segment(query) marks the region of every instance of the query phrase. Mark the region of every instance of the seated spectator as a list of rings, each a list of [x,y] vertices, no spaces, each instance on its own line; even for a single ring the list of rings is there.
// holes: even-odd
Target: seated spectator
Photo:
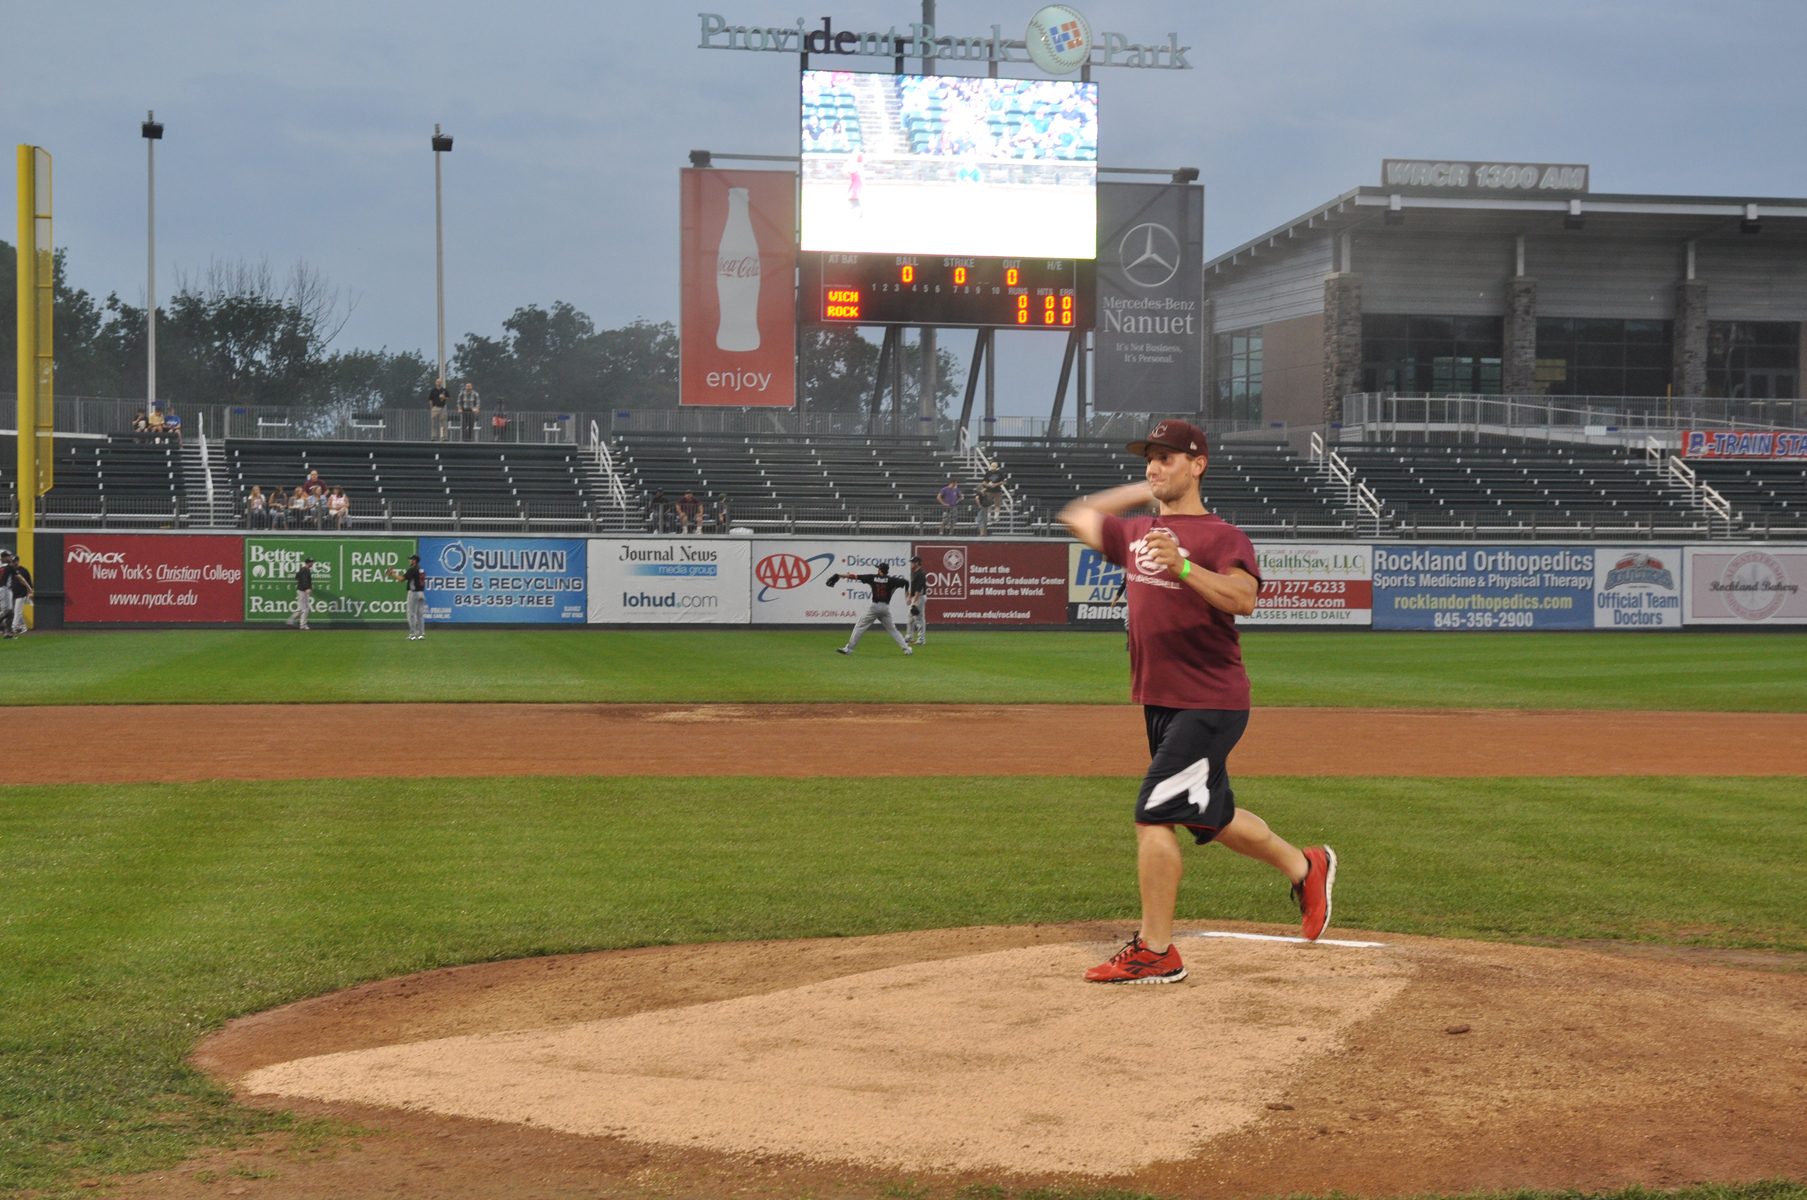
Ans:
[[[343,492],[341,487],[334,486],[328,502],[331,527],[337,530],[342,530],[346,528],[349,510],[349,499]]]
[[[163,441],[165,419],[161,407],[153,406],[150,411],[147,420],[147,432],[151,441],[158,443]]]
[[[276,488],[271,491],[267,502],[269,527],[278,530],[287,530],[289,522],[289,515],[286,494],[282,488]]]
[[[247,499],[247,522],[249,529],[265,529],[269,518],[268,501],[259,486],[254,485]]]
[[[172,410],[164,417],[164,429],[166,433],[172,433],[178,446],[182,444],[181,420],[178,414]]]
[[[291,521],[294,528],[311,528],[314,514],[314,507],[311,496],[301,487],[297,485],[290,498],[290,507]]]
[[[131,428],[134,434],[141,438],[147,436],[149,432],[149,423],[145,412],[141,410],[136,412],[132,422]]]
[[[716,531],[722,533],[728,532],[731,524],[730,499],[726,494],[719,494],[715,501],[714,510]]]
[[[688,534],[694,532],[701,532],[701,520],[702,506],[692,492],[687,491],[677,505],[681,533]]]
[[[497,442],[506,441],[510,418],[505,414],[503,401],[497,399],[492,417],[493,440]]]

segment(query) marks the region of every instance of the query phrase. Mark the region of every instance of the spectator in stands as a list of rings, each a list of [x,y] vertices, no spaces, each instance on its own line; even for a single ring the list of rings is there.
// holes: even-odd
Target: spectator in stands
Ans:
[[[463,385],[457,399],[457,404],[461,425],[462,441],[471,442],[476,441],[476,419],[480,409],[480,395],[468,379]]]
[[[665,508],[666,504],[665,495],[662,488],[655,488],[650,498],[650,507],[649,517],[652,531],[661,534],[665,531]]]
[[[677,505],[680,527],[680,531],[685,534],[701,531],[701,519],[703,507],[691,491],[687,491]]]
[[[977,492],[978,519],[980,536],[985,536],[992,521],[996,520],[997,512],[1004,499],[1003,474],[998,468],[992,468],[985,476]]]
[[[431,440],[440,441],[446,440],[448,431],[447,408],[449,397],[443,378],[436,378],[427,396],[430,411],[431,427]]]
[[[347,525],[349,510],[349,499],[343,492],[341,487],[334,486],[328,501],[330,519],[332,528],[336,530],[344,530]]]
[[[303,489],[308,496],[326,495],[329,489],[320,478],[318,469],[311,469],[303,485]]]
[[[147,419],[147,431],[151,441],[161,443],[163,439],[164,427],[164,415],[160,406],[154,406],[150,409]]]
[[[492,419],[493,441],[498,442],[503,442],[507,440],[507,433],[510,419],[505,413],[504,402],[498,398],[495,404]]]
[[[722,533],[728,532],[731,525],[730,499],[725,493],[717,496],[715,501],[714,512],[716,531]]]
[[[937,497],[943,508],[943,512],[939,530],[944,533],[949,532],[953,526],[958,506],[962,499],[962,494],[956,479],[950,478],[947,485],[937,493]]]
[[[178,446],[182,445],[181,417],[172,409],[164,418],[164,429],[166,433],[172,433]]]
[[[289,513],[286,492],[280,487],[271,490],[268,501],[268,520],[270,529],[285,530],[289,527]]]
[[[247,499],[247,526],[253,530],[266,528],[269,519],[268,502],[260,486],[254,485]]]
[[[149,423],[145,412],[141,410],[134,415],[131,427],[134,434],[141,439],[145,438],[149,432]]]
[[[311,527],[315,511],[312,497],[301,487],[297,485],[290,498],[290,515],[292,526],[297,529]]]

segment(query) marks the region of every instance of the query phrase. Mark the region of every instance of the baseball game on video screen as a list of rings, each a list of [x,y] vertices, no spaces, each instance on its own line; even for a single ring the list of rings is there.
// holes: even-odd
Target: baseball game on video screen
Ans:
[[[1097,85],[1089,82],[804,71],[801,84],[802,250],[827,252],[1019,256],[1061,259],[1094,259],[1098,104]]]

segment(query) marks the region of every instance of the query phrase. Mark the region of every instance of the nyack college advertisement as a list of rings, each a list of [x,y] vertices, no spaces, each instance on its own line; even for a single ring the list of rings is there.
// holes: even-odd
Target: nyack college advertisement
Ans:
[[[70,534],[64,542],[64,621],[75,623],[143,622],[231,623],[242,619],[244,607],[244,554],[239,536],[191,536]]]

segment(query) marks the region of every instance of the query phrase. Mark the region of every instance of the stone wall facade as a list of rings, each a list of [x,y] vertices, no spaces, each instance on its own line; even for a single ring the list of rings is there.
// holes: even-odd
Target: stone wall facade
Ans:
[[[1502,390],[1509,395],[1535,395],[1537,296],[1537,280],[1528,276],[1516,276],[1508,280],[1507,301],[1503,332]]]
[[[1673,393],[1679,396],[1703,396],[1706,392],[1707,328],[1707,283],[1699,280],[1683,280],[1676,285],[1672,377]]]
[[[1342,397],[1360,390],[1362,343],[1362,322],[1361,275],[1353,272],[1334,272],[1325,277],[1323,328],[1323,420],[1326,425],[1337,425],[1343,421]]]

